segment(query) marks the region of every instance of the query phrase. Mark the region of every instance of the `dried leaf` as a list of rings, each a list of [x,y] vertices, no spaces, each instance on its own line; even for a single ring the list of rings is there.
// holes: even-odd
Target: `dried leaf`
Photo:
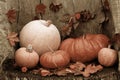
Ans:
[[[11,24],[12,23],[16,21],[16,10],[12,9],[10,9],[6,14],[8,18],[8,20]]]
[[[51,3],[49,7],[51,11],[56,12],[57,12],[62,8],[62,4],[60,3],[61,4],[57,4]]]
[[[86,66],[88,67],[85,68],[85,72],[90,73],[91,74],[92,72],[92,74],[97,72],[96,66],[94,64],[90,64]]]
[[[87,78],[88,77],[90,76],[90,73],[86,72],[82,71],[84,72],[81,72],[82,75]]]
[[[17,37],[18,33],[12,32],[13,33],[9,33],[7,37],[7,39],[8,39],[11,46],[15,46],[15,43],[18,42],[19,42],[19,38]]]
[[[41,76],[50,76],[51,74],[51,72],[49,70],[41,68],[40,71]]]
[[[79,71],[83,70],[86,66],[86,65],[80,62],[76,62],[75,64],[70,65],[70,69],[77,71]]]
[[[42,4],[38,4],[35,9],[36,13],[37,14],[41,14],[39,13],[44,14],[45,12],[46,6],[45,5],[41,3]]]
[[[80,12],[80,17],[79,21],[86,22],[90,20],[90,19],[94,19],[96,15],[95,14],[91,14],[90,11],[84,10]]]
[[[69,25],[67,25],[63,27],[62,26],[61,30],[63,33],[67,32],[69,29]]]
[[[67,74],[74,73],[74,71],[70,69],[66,68],[67,69],[62,69],[54,73],[57,75],[60,76],[66,76]]]
[[[81,16],[80,12],[76,12],[75,15],[74,15],[77,20],[80,20]]]
[[[103,66],[102,65],[98,65],[96,66],[97,70],[98,71],[99,71],[103,70]]]
[[[61,17],[60,21],[64,23],[69,23],[69,21],[71,17],[72,16],[68,13],[66,14],[65,14]]]
[[[108,0],[104,0],[104,5],[103,5],[105,10],[110,10],[109,4]]]
[[[84,72],[92,74],[102,70],[104,68],[100,65],[95,66],[95,64],[91,64],[87,65],[87,66],[84,71]]]

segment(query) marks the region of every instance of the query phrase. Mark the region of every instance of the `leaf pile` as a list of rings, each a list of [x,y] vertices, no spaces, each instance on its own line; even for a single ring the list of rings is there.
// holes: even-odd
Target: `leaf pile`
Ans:
[[[97,73],[97,72],[102,70],[104,68],[100,65],[90,64],[86,65],[80,62],[75,62],[77,63],[71,64],[66,68],[62,68],[53,70],[51,70],[43,68],[41,68],[33,70],[32,71],[33,74],[38,74],[42,76],[50,76],[54,75],[61,76],[66,76],[70,74],[77,75],[83,75],[84,77],[88,77],[92,74]]]
[[[86,22],[90,20],[95,18],[95,14],[91,14],[90,11],[84,10],[83,11],[75,13],[75,16],[77,20],[82,22]]]

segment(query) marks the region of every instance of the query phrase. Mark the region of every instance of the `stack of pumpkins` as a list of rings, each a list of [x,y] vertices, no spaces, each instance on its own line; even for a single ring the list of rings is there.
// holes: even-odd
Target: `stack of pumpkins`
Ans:
[[[62,67],[66,67],[70,62],[71,61],[73,62],[80,61],[84,63],[89,62],[97,58],[100,63],[105,66],[112,66],[115,62],[117,58],[117,52],[114,50],[107,48],[107,47],[109,44],[109,38],[106,36],[102,34],[88,34],[81,36],[77,38],[69,38],[61,42],[61,39],[60,34],[58,30],[55,25],[54,26],[50,20],[44,21],[46,20],[36,20],[30,22],[24,26],[20,33],[20,42],[21,48],[18,49],[15,53],[15,60],[17,65],[21,67],[32,68],[34,67],[40,62],[41,65],[46,68],[52,69]]]

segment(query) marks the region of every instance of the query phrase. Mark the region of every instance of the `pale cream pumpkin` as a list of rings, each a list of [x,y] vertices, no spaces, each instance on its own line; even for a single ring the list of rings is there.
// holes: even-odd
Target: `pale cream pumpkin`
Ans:
[[[108,46],[108,48],[102,48],[98,53],[98,60],[101,65],[102,63],[102,65],[107,67],[112,66],[116,63],[117,59],[117,55],[118,55],[116,50],[112,49],[111,50]]]
[[[49,19],[48,21],[42,20],[34,20],[36,21],[32,21],[25,25],[21,31],[20,34],[20,45],[25,47],[29,44],[32,44],[33,47],[36,52],[40,55],[43,53],[48,52],[46,51],[50,51],[48,47],[49,46],[52,48],[50,49],[57,50],[59,46],[61,41],[60,34],[58,30],[55,25],[53,25]]]
[[[31,45],[28,45],[27,48],[23,47],[19,48],[15,53],[15,61],[18,66],[23,67],[30,68],[34,67],[38,64],[39,60],[39,55],[33,50]]]

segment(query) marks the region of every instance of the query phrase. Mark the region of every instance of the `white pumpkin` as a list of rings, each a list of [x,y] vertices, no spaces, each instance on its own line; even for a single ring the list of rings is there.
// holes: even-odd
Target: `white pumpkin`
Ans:
[[[15,61],[17,65],[21,67],[32,68],[36,66],[38,64],[39,60],[39,55],[32,49],[32,45],[29,44],[26,48],[24,47],[22,47],[17,50],[16,49],[15,56]]]
[[[43,53],[48,52],[46,51],[50,51],[48,47],[48,46],[52,48],[50,49],[57,50],[59,46],[61,41],[60,34],[58,30],[55,25],[53,25],[49,19],[48,21],[42,20],[35,20],[30,22],[24,26],[20,33],[20,45],[25,47],[29,44],[30,44],[32,45],[34,50],[40,55]]]

